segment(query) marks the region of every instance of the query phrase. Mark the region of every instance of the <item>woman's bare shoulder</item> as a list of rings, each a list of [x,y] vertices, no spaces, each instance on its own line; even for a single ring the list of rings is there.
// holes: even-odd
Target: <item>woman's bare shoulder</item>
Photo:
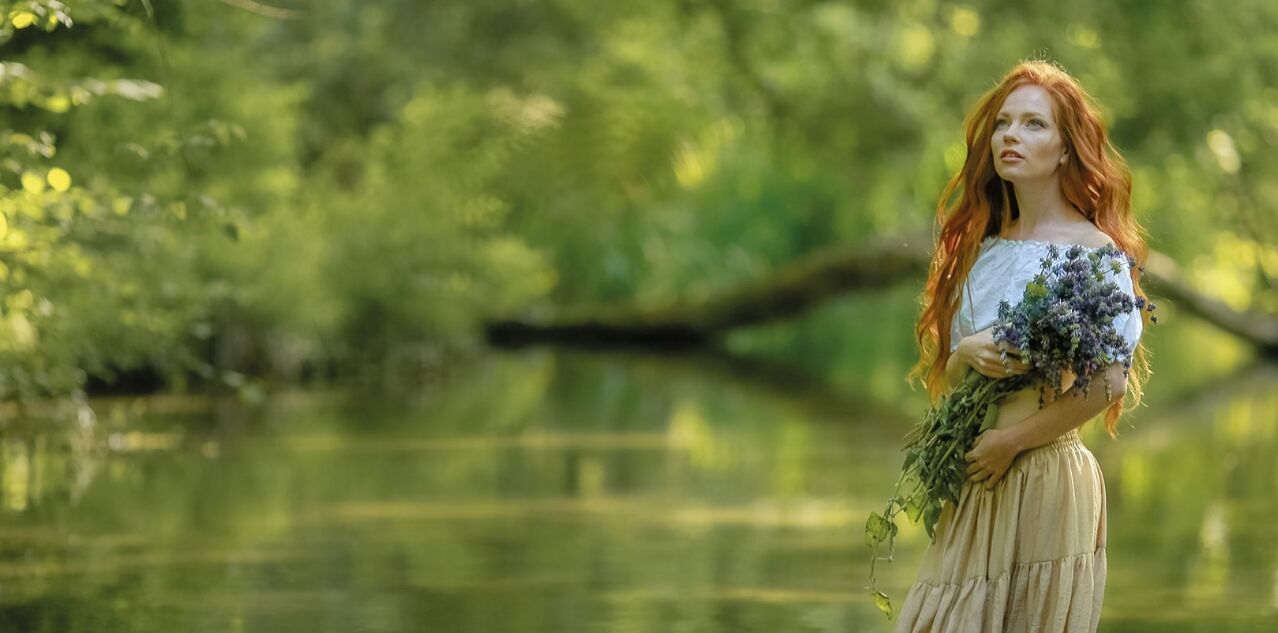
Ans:
[[[1090,248],[1099,248],[1109,245],[1115,244],[1112,238],[1094,225],[1087,223],[1086,227],[1081,227],[1071,242]]]

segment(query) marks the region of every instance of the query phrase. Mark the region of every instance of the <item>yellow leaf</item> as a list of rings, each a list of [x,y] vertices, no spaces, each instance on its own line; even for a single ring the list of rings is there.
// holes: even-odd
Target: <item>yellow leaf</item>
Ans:
[[[8,229],[7,217],[2,213],[0,213],[0,238],[2,238]]]
[[[13,250],[24,250],[30,242],[26,234],[19,230],[15,229],[7,232],[4,238],[4,244]]]
[[[25,350],[31,348],[36,341],[37,330],[24,315],[19,313],[9,314],[8,320],[14,348],[21,350]]]
[[[18,207],[17,212],[38,221],[43,221],[46,215],[45,211],[45,207],[37,202],[30,201],[22,204]]]
[[[46,100],[44,105],[45,109],[55,113],[62,113],[67,111],[71,105],[71,101],[69,97],[65,95],[55,95]]]
[[[47,180],[50,186],[57,192],[64,192],[69,189],[72,181],[70,174],[62,168],[55,167],[48,172],[47,176]]]
[[[112,211],[119,216],[123,216],[127,214],[132,204],[132,199],[129,197],[117,197],[112,202]]]
[[[35,21],[36,17],[33,13],[23,11],[14,13],[9,20],[15,29],[23,29],[32,25]]]
[[[28,171],[22,174],[21,181],[24,189],[29,192],[35,194],[43,192],[45,188],[45,179],[34,172]]]
[[[979,31],[980,27],[980,16],[975,10],[965,7],[959,7],[951,10],[950,21],[951,30],[963,37],[971,37]]]
[[[29,289],[24,288],[10,295],[6,298],[6,302],[10,310],[19,312],[28,310],[33,305],[34,299],[34,293]]]
[[[894,616],[892,609],[890,599],[884,593],[877,591],[873,591],[873,599],[877,608],[886,615],[890,621]]]

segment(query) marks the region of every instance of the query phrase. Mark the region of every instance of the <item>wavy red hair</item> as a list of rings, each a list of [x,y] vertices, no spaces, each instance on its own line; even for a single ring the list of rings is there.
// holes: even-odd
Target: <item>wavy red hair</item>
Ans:
[[[1001,234],[1002,228],[1020,216],[1012,185],[996,173],[990,147],[996,115],[1008,95],[1019,86],[1030,84],[1044,88],[1052,99],[1057,125],[1070,158],[1058,171],[1062,195],[1138,263],[1131,271],[1136,296],[1145,297],[1139,283],[1139,271],[1149,255],[1143,232],[1131,212],[1131,170],[1111,143],[1095,102],[1066,71],[1051,61],[1033,60],[1020,62],[978,100],[965,119],[967,157],[962,169],[950,179],[938,201],[934,230],[939,230],[927,280],[919,301],[921,309],[915,332],[920,356],[908,375],[911,380],[921,377],[934,404],[941,396],[944,370],[951,353],[951,322],[958,308],[960,290],[977,256],[983,238]],[[1123,413],[1125,400],[1137,405],[1141,401],[1142,387],[1150,372],[1147,349],[1138,342],[1124,397],[1105,410],[1105,426],[1111,437],[1116,436],[1117,421]],[[1149,311],[1140,310],[1144,326],[1149,326]]]

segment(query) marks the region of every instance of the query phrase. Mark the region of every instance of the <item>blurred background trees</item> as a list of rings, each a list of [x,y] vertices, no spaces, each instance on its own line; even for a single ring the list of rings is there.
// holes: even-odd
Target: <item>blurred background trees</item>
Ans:
[[[814,251],[929,226],[942,184],[964,159],[960,124],[968,106],[1019,59],[1047,55],[1075,74],[1104,107],[1115,142],[1134,168],[1136,211],[1154,246],[1183,264],[1192,282],[1236,309],[1278,313],[1278,185],[1273,178],[1278,140],[1278,8],[1269,2],[1124,3],[671,1],[635,5],[586,1],[426,3],[408,1],[279,3],[211,2],[59,1],[2,2],[0,234],[0,396],[23,399],[118,387],[183,389],[203,380],[251,391],[259,380],[301,380],[378,368],[429,368],[479,349],[481,320],[575,306],[695,298],[737,287]],[[871,376],[867,389],[887,399],[903,394],[917,284],[850,298],[792,323],[736,333],[729,344],[742,353],[784,357],[817,370]],[[1207,326],[1186,325],[1188,340],[1211,346],[1215,366],[1235,364],[1249,349]]]

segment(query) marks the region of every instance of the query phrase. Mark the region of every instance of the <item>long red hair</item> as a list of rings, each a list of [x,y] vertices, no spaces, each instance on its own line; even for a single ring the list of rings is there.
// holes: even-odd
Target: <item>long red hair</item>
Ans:
[[[935,229],[939,229],[927,281],[919,300],[921,311],[915,330],[920,356],[907,378],[921,378],[934,404],[940,398],[945,367],[951,352],[951,321],[958,309],[960,292],[985,237],[1001,234],[1002,228],[1020,216],[1012,184],[996,174],[992,157],[991,141],[996,115],[1009,93],[1023,85],[1037,85],[1045,89],[1052,99],[1057,125],[1070,158],[1058,170],[1060,186],[1064,197],[1138,263],[1131,271],[1136,296],[1146,297],[1140,287],[1138,268],[1144,265],[1148,252],[1143,232],[1131,212],[1131,175],[1126,163],[1111,143],[1094,101],[1068,73],[1051,61],[1034,60],[1020,62],[977,102],[965,119],[967,156],[963,168],[949,180],[937,204]],[[1141,401],[1142,387],[1150,372],[1147,349],[1138,342],[1127,381],[1126,395],[1105,410],[1105,424],[1110,436],[1116,436],[1117,421],[1122,414],[1125,400],[1137,405]],[[1149,311],[1140,310],[1144,325],[1148,328]]]

